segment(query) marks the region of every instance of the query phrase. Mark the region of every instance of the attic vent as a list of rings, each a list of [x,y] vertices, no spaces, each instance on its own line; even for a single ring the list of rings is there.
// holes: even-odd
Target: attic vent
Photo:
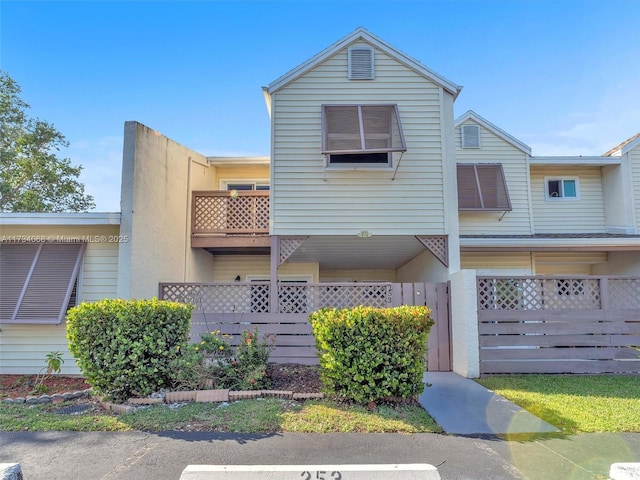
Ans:
[[[480,148],[480,131],[478,125],[462,125],[461,130],[462,144],[462,148]]]
[[[373,48],[361,47],[353,47],[348,50],[348,78],[351,80],[370,80],[374,79],[374,52]]]

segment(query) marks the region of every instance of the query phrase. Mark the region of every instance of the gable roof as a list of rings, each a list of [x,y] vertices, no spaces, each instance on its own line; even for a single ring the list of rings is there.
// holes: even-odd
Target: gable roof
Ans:
[[[306,73],[330,57],[358,40],[362,40],[370,44],[426,78],[440,86],[455,97],[459,94],[462,88],[444,77],[434,72],[415,59],[403,53],[366,30],[365,28],[359,27],[354,31],[323,50],[287,73],[273,81],[268,86],[263,88],[268,94],[272,94],[290,83]]]
[[[455,120],[455,127],[458,127],[467,120],[472,120],[513,146],[527,154],[531,155],[531,147],[520,141],[506,132],[471,110],[469,110]]]
[[[602,156],[612,156],[618,153],[623,154],[627,152],[632,149],[640,143],[640,132],[619,144],[603,154]]]

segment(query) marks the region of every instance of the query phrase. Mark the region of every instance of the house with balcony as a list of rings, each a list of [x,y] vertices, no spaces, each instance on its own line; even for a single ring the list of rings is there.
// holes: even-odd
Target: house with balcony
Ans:
[[[117,255],[110,256],[109,285],[103,295],[125,298],[159,297],[196,304],[191,335],[218,328],[233,335],[252,325],[279,338],[272,359],[282,362],[316,362],[307,316],[322,307],[429,305],[436,320],[429,342],[429,370],[452,370],[467,376],[503,371],[549,371],[561,364],[571,371],[640,371],[635,353],[640,342],[640,216],[640,141],[637,136],[598,157],[535,157],[527,145],[473,111],[454,117],[454,103],[462,88],[361,27],[262,88],[271,124],[271,150],[268,157],[206,157],[139,123],[125,122],[121,205],[116,234]],[[31,328],[42,337],[45,326],[27,326],[16,317],[21,293],[37,288],[25,280],[15,286],[16,298],[5,302],[0,339],[0,371],[33,370],[48,351],[64,349],[61,315],[52,342],[27,355],[32,336],[23,332]],[[86,272],[90,243],[72,274],[77,301],[93,301],[79,271]],[[42,226],[21,224],[20,215],[2,217],[15,233],[44,231]],[[0,263],[21,262],[16,247],[2,244]],[[555,323],[569,316],[572,324]],[[3,291],[10,282],[1,276]]]

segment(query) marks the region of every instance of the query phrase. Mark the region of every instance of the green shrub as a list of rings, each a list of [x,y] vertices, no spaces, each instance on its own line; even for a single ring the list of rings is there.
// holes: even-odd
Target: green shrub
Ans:
[[[134,395],[147,395],[171,384],[171,362],[187,344],[192,309],[191,305],[156,300],[133,300],[107,299],[93,303],[84,303],[69,310],[67,314],[67,336],[70,351],[88,382],[97,391],[117,401],[122,401]]]
[[[266,374],[269,357],[273,342],[271,337],[264,337],[260,340],[258,330],[255,326],[253,330],[246,330],[242,332],[239,345],[234,349],[227,340],[228,335],[220,335],[220,330],[203,334],[201,342],[188,345],[184,348],[179,348],[180,353],[171,363],[173,384],[176,388],[188,390],[210,388],[224,388],[240,390],[255,390],[269,387],[269,380]]]
[[[406,398],[420,394],[424,387],[422,379],[425,368],[425,356],[428,334],[433,321],[428,307],[404,306],[386,309],[359,307],[351,309],[323,309],[310,315],[310,321],[316,341],[325,393],[352,400],[359,403],[374,402],[390,397]]]

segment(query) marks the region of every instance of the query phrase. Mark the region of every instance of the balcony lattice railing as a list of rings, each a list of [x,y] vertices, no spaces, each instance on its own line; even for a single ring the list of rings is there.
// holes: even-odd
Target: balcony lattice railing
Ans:
[[[269,191],[263,191],[198,191],[193,191],[192,196],[192,207],[191,230],[193,235],[204,234],[269,234]]]

